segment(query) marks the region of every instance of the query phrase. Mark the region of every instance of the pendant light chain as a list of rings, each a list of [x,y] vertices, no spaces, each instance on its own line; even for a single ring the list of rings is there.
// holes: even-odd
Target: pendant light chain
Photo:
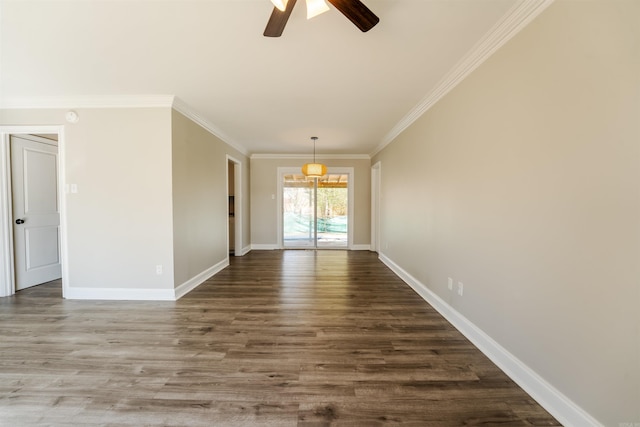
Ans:
[[[314,147],[313,156],[313,163],[316,163],[316,140],[319,138],[317,137],[311,137],[311,138],[313,141],[313,149]]]

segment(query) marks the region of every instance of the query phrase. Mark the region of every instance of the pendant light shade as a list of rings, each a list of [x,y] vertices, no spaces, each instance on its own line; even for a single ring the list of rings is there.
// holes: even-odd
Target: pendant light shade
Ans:
[[[324,164],[314,163],[308,163],[302,166],[302,172],[306,177],[311,178],[320,178],[327,174],[327,169]]]
[[[287,3],[287,0],[271,0],[271,1],[275,7],[279,9],[281,11],[285,11]]]
[[[327,174],[327,168],[324,164],[316,163],[315,156],[315,144],[318,137],[311,137],[314,144],[313,163],[308,163],[302,166],[302,173],[308,178],[320,178]]]
[[[326,0],[306,0],[307,8],[307,19],[310,19],[327,11],[329,11],[329,8],[325,1]]]

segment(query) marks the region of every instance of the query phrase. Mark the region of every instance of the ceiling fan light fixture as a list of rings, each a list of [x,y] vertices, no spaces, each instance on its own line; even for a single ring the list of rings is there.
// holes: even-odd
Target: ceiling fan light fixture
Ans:
[[[315,156],[315,145],[318,138],[319,137],[310,137],[313,141],[314,146],[313,159],[313,163],[307,163],[302,166],[302,173],[308,178],[320,178],[327,174],[327,168],[324,164],[316,163]]]
[[[285,11],[287,3],[288,0],[271,0],[272,4],[281,11]]]
[[[323,13],[329,11],[329,7],[324,0],[306,0],[307,8],[307,19],[310,19]]]
[[[347,18],[359,29],[363,32],[367,32],[379,22],[379,18],[359,0],[329,0],[330,3]],[[273,10],[263,34],[266,37],[279,37],[281,36],[297,0],[271,0],[275,6]],[[307,8],[307,18],[310,19],[330,9],[325,0],[306,0]],[[279,8],[284,5],[284,8]]]

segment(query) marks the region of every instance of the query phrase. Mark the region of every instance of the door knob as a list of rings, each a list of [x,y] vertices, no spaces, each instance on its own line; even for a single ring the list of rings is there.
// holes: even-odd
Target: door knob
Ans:
[[[24,223],[25,222],[24,219],[16,219],[15,223],[16,221],[16,225],[17,224],[19,225]]]

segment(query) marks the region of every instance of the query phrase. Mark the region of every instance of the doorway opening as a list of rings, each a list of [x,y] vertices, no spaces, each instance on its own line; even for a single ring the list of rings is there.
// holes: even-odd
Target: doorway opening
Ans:
[[[347,249],[351,247],[353,228],[353,168],[330,168],[324,177],[317,179],[310,180],[300,173],[299,169],[281,168],[280,173],[279,197],[281,201],[281,217],[278,221],[281,229],[280,236],[281,241],[280,247],[288,249],[306,249],[310,248]]]
[[[242,256],[248,252],[244,250],[242,244],[242,222],[243,218],[242,213],[242,164],[239,160],[227,155],[227,187],[228,209],[228,254],[234,256]]]
[[[65,263],[66,237],[64,232],[65,215],[62,190],[63,144],[63,126],[19,126],[17,127],[0,127],[0,200],[2,204],[0,215],[0,226],[2,233],[0,252],[2,259],[0,266],[0,297],[12,295],[17,291],[41,284],[61,279],[63,298],[68,285],[65,279]]]

